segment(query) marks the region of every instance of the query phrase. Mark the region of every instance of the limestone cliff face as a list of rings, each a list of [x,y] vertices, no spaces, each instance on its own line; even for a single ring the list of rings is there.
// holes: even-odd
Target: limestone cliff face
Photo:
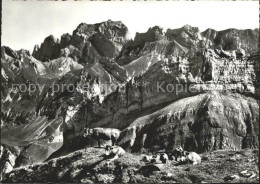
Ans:
[[[233,29],[229,29],[221,31],[217,31],[212,29],[207,29],[206,31],[202,32],[202,35],[210,40],[213,44],[215,48],[221,48],[224,50],[237,50],[241,49],[245,50],[246,53],[253,53],[258,51],[259,37],[259,29],[252,30],[248,29],[244,30]]]
[[[251,56],[243,54],[240,50],[231,52],[226,52],[223,50],[214,49],[216,50],[207,49],[207,51],[199,52],[193,57],[191,59],[190,66],[189,64],[191,74],[196,78],[196,77],[203,81],[210,81],[216,83],[237,83],[241,82],[245,84],[251,84],[255,83],[257,79],[256,77],[256,73],[259,69],[257,65],[257,59]]]
[[[186,57],[170,57],[159,61],[148,69],[143,75],[134,78],[124,85],[120,87],[116,91],[105,98],[102,104],[97,103],[91,116],[93,119],[88,123],[92,126],[105,126],[110,127],[125,128],[136,118],[159,108],[163,105],[185,97],[193,96],[199,94],[205,93],[212,90],[223,91],[229,90],[235,93],[241,93],[245,95],[252,95],[256,97],[259,94],[258,89],[257,80],[255,74],[260,70],[255,65],[257,60],[250,57],[232,59],[221,56],[220,51],[209,50],[202,53],[200,52],[190,58]]]

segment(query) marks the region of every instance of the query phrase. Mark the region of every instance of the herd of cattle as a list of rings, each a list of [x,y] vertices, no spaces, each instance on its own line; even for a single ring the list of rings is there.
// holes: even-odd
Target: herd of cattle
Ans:
[[[83,136],[85,137],[89,136],[94,139],[98,141],[98,146],[101,147],[101,141],[104,140],[111,140],[112,144],[112,146],[107,145],[105,148],[105,154],[106,156],[112,158],[106,163],[108,164],[118,158],[124,155],[125,154],[125,150],[121,147],[116,145],[115,144],[120,135],[121,131],[117,129],[107,128],[94,128],[92,129],[88,128],[84,128],[84,132]],[[185,163],[200,164],[201,162],[201,158],[197,153],[193,152],[188,152],[183,150],[182,147],[178,147],[180,148],[176,148],[170,152],[166,153],[166,152],[162,150],[157,152],[155,155],[146,155],[143,157],[143,161],[151,163],[167,163],[169,159],[170,160],[174,160],[178,162],[179,163]]]

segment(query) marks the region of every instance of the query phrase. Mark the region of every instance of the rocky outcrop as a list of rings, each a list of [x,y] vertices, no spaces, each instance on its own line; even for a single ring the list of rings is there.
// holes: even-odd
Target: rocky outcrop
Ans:
[[[147,32],[145,33],[136,33],[135,39],[132,41],[131,41],[124,45],[124,46],[120,52],[116,59],[116,62],[120,65],[125,65],[136,59],[142,55],[142,51],[145,46],[145,44],[149,44],[150,42],[154,42],[159,40],[163,38],[163,34],[162,30],[164,30],[158,26],[154,26],[156,27],[149,28]]]
[[[61,37],[60,46],[62,48],[64,48],[70,45],[71,43],[72,35],[68,34],[70,33],[65,33],[67,34],[63,34]]]
[[[21,148],[17,147],[10,147],[5,145],[1,145],[0,150],[0,162],[1,166],[0,173],[0,180],[2,181],[4,179],[5,175],[12,171],[15,166],[17,156],[20,154],[21,150]]]
[[[61,57],[57,59],[52,60],[48,62],[45,62],[44,64],[48,70],[48,74],[44,76],[46,76],[54,78],[59,78],[63,76],[67,73],[69,72],[78,70],[83,69],[83,66],[77,62],[74,61],[71,57],[65,56],[66,57]]]
[[[147,42],[153,42],[159,40],[163,38],[163,28],[162,28],[158,26],[154,26],[156,27],[149,28],[147,32],[145,33],[139,33],[137,32],[134,40],[134,44],[135,46],[139,46],[143,45]]]
[[[192,51],[193,52],[198,50],[203,38],[198,28],[197,27],[193,27],[189,25],[185,25],[184,27],[177,29],[168,29],[165,34],[167,39],[172,43],[170,44],[169,45],[169,49],[176,55],[180,55],[188,53],[190,51]],[[178,49],[179,49],[180,53],[175,51]]]
[[[79,49],[82,53],[82,58],[90,57],[88,49],[90,46],[94,48],[94,50],[98,52],[98,54],[102,57],[107,57],[112,58],[116,56],[119,52],[124,44],[128,42],[130,40],[129,33],[127,28],[123,23],[119,21],[116,22],[108,20],[110,21],[103,22],[98,24],[87,24],[83,23],[78,26],[77,29],[73,31],[72,39],[71,41],[71,45],[72,45]]]
[[[124,69],[126,68],[121,67],[115,62],[112,60],[108,58],[101,58],[99,61],[100,64],[105,68],[108,73],[109,73],[114,77],[120,82],[122,83],[126,81],[127,79],[127,70]]]
[[[116,56],[119,52],[125,43],[127,43],[130,39],[129,33],[127,28],[122,22],[118,21],[114,21],[108,20],[108,21],[96,24],[88,24],[82,23],[74,30],[72,35],[68,34],[62,34],[60,41],[55,39],[52,35],[46,38],[40,47],[36,45],[33,52],[33,56],[37,59],[42,61],[46,61],[59,58],[61,54],[64,55],[64,49],[67,48],[70,50],[70,54],[73,59],[77,58],[84,62],[84,58],[92,57],[88,53],[92,51],[87,50],[91,45],[98,54],[102,57],[107,57],[112,58]]]
[[[39,60],[44,62],[47,61],[58,58],[60,54],[60,45],[59,40],[56,40],[53,35],[49,35],[51,36],[46,37],[44,41],[40,46],[38,45],[35,46],[33,52],[32,56]]]

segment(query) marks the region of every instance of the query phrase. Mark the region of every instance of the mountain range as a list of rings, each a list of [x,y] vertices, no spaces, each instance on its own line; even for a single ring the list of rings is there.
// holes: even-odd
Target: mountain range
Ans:
[[[1,46],[1,80],[2,84],[1,93],[2,108],[1,113],[1,162],[4,166],[1,171],[1,178],[15,167],[41,163],[49,159],[59,157],[83,148],[96,145],[96,141],[82,136],[84,127],[102,127],[117,128],[122,131],[118,144],[130,152],[135,152],[139,153],[143,150],[154,151],[162,149],[171,149],[180,145],[186,150],[201,153],[223,149],[229,149],[238,150],[246,148],[259,149],[259,40],[259,29],[251,30],[230,29],[219,31],[208,29],[202,32],[196,27],[186,25],[177,29],[168,29],[165,33],[160,26],[151,27],[144,33],[136,33],[135,38],[131,39],[127,26],[120,21],[113,21],[110,20],[95,24],[81,23],[73,32],[71,36],[68,32],[57,39],[51,35],[45,38],[41,45],[36,45],[32,53],[23,49],[16,51],[6,46]]]

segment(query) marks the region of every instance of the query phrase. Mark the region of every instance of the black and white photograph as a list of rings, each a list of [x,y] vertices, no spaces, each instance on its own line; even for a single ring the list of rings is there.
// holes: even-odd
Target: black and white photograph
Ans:
[[[210,0],[135,0],[113,0],[109,1],[87,0],[1,0],[1,116],[0,183],[148,183],[259,183],[259,131],[260,67],[259,9],[259,0]]]

